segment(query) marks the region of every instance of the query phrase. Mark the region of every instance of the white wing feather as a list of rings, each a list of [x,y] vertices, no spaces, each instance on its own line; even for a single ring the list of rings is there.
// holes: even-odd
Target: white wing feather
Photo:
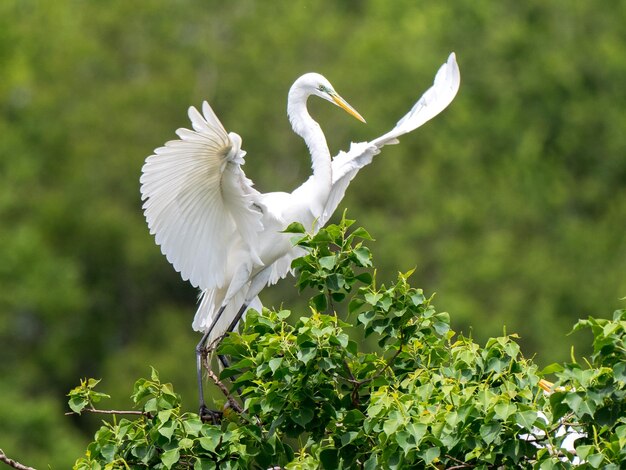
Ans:
[[[460,74],[454,53],[451,53],[446,63],[441,66],[436,75],[433,86],[427,90],[408,113],[402,118],[390,132],[368,143],[353,143],[348,152],[340,152],[332,161],[332,189],[320,221],[321,226],[326,224],[343,198],[346,190],[350,182],[361,168],[372,162],[373,156],[379,153],[381,148],[385,145],[398,143],[397,137],[412,131],[427,122],[445,109],[455,97],[460,85]]]
[[[202,289],[222,287],[226,281],[227,257],[229,247],[247,246],[251,254],[250,262],[259,261],[255,244],[256,234],[262,230],[261,214],[252,207],[257,192],[240,168],[245,154],[240,148],[241,140],[235,133],[228,134],[208,104],[203,102],[203,116],[193,106],[188,110],[194,131],[180,128],[177,132],[179,139],[168,142],[147,159],[142,169],[141,186],[144,213],[151,232],[169,261],[186,281]]]
[[[228,301],[228,307],[243,302],[245,291],[239,289],[241,282],[235,282],[238,274],[251,272],[263,266],[259,253],[259,235],[264,231],[264,224],[273,219],[280,227],[282,215],[272,210],[288,195],[281,193],[261,194],[254,189],[242,170],[245,152],[241,150],[241,138],[235,133],[228,134],[208,104],[203,102],[203,116],[193,107],[188,110],[194,130],[182,129],[177,130],[179,138],[155,150],[155,154],[147,158],[142,170],[141,187],[144,212],[151,232],[167,258],[181,274],[183,279],[204,290],[202,300],[194,321],[194,328],[205,332],[214,321],[213,315],[225,301],[230,291],[235,290],[232,295],[242,297],[238,302]],[[459,89],[460,75],[453,53],[439,70],[432,86],[390,132],[368,143],[353,144],[348,152],[341,152],[332,160],[332,189],[317,226],[325,225],[344,195],[345,190],[360,168],[368,164],[384,145],[398,143],[398,137],[415,129],[434,117],[449,105]],[[289,272],[292,260],[303,254],[301,249],[293,248],[259,273],[266,273],[262,283],[273,284]],[[222,335],[219,327],[213,333]],[[224,315],[225,320],[235,315]]]

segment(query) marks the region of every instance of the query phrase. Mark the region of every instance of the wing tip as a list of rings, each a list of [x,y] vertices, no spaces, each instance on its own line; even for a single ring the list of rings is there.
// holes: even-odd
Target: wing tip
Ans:
[[[448,70],[448,74],[450,75],[451,89],[455,90],[455,95],[458,90],[460,86],[460,70],[458,64],[456,60],[456,56],[455,52],[451,52],[445,65]]]

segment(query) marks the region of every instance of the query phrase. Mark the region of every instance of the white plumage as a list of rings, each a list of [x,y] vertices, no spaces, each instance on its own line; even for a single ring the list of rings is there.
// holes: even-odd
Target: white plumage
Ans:
[[[330,101],[361,120],[360,115],[337,94],[328,80],[318,74],[305,74],[296,81],[289,91],[288,113],[294,131],[304,139],[311,153],[313,174],[305,183],[291,193],[259,193],[242,171],[245,153],[241,148],[241,139],[236,133],[227,133],[209,105],[204,101],[201,115],[193,106],[188,110],[193,130],[181,129],[177,131],[179,139],[168,142],[145,160],[140,181],[144,212],[151,232],[169,261],[184,279],[202,290],[202,298],[193,323],[194,330],[209,332],[207,345],[225,334],[243,303],[260,309],[257,295],[266,284],[276,282],[290,271],[291,261],[301,255],[301,251],[291,246],[288,234],[281,233],[291,222],[299,222],[313,232],[327,222],[343,197],[347,186],[359,169],[368,164],[384,145],[396,143],[398,137],[422,125],[447,107],[458,91],[460,77],[455,55],[451,54],[447,61],[438,71],[434,84],[390,132],[368,143],[353,144],[348,152],[340,152],[332,161],[320,126],[307,114],[306,103],[308,96],[315,95]]]

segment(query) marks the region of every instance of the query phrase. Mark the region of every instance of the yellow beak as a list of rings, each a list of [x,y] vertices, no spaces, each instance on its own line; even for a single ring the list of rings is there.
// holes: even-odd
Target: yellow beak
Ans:
[[[552,389],[554,384],[544,379],[540,379],[542,380],[539,380],[538,386],[548,393],[552,393],[553,391]]]
[[[350,105],[340,96],[333,92],[330,96],[335,104],[343,109],[348,113],[357,119],[364,123],[366,123],[365,119]]]

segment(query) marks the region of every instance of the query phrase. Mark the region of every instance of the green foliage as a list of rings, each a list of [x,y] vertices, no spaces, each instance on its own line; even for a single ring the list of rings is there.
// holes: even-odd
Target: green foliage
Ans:
[[[182,413],[180,399],[169,384],[162,384],[153,369],[151,380],[141,379],[136,382],[132,401],[144,411],[140,419],[106,423],[97,433],[84,458],[78,460],[75,469],[114,468],[259,468],[278,467],[288,469],[399,468],[618,468],[626,462],[626,310],[617,312],[612,320],[581,320],[574,329],[592,328],[594,353],[586,368],[574,362],[553,365],[540,372],[535,364],[522,356],[514,334],[490,339],[482,346],[450,329],[449,315],[435,310],[431,299],[409,284],[409,274],[399,274],[395,284],[377,286],[373,269],[372,254],[362,241],[372,239],[364,229],[348,230],[354,222],[344,217],[339,225],[331,225],[313,235],[303,233],[301,227],[291,226],[295,242],[308,253],[294,262],[300,288],[314,288],[309,314],[300,317],[287,310],[249,311],[240,332],[227,335],[218,351],[231,357],[232,365],[220,373],[220,381],[231,380],[230,394],[239,395],[243,410],[240,414],[226,406],[221,423],[202,423],[195,413]],[[96,381],[85,381],[69,395],[90,401]],[[538,387],[544,373],[556,373],[558,380],[550,394]],[[373,352],[364,348],[360,336],[373,336],[380,347]]]
[[[572,420],[579,423],[589,437],[576,448],[581,459],[586,459],[593,468],[599,468],[611,462],[626,462],[626,310],[619,310],[614,313],[612,320],[591,318],[584,320],[579,320],[573,330],[590,329],[593,334],[593,355],[585,368],[576,362],[552,367],[558,379],[555,390],[550,397],[550,404],[554,419]]]
[[[82,380],[80,385],[69,392],[68,395],[70,398],[68,403],[73,412],[80,414],[82,410],[88,407],[92,409],[94,408],[94,403],[98,403],[102,398],[110,398],[110,396],[101,392],[97,392],[93,389],[101,381],[91,378],[90,379]]]
[[[310,101],[311,114],[324,129],[332,154],[387,131],[431,83],[434,72],[450,51],[456,51],[462,75],[460,94],[443,114],[380,155],[354,179],[342,204],[377,236],[377,278],[388,283],[401,270],[416,268],[411,282],[436,295],[438,308],[454,313],[450,326],[482,343],[506,329],[520,333],[519,345],[542,366],[567,359],[571,342],[581,352],[592,354],[583,334],[564,336],[575,320],[616,310],[626,292],[626,240],[620,227],[626,219],[626,87],[626,2],[518,1],[459,0],[454,2],[401,0],[292,1],[150,0],[143,2],[54,0],[1,0],[0,5],[0,391],[0,448],[37,468],[66,469],[100,423],[95,417],[63,417],[65,395],[79,377],[105,377],[113,408],[121,406],[129,384],[151,364],[175,383],[189,411],[195,402],[191,345],[198,341],[190,327],[197,293],[174,271],[149,235],[140,207],[138,181],[143,158],[175,135],[174,129],[188,125],[186,108],[208,99],[227,130],[240,133],[247,153],[245,171],[260,191],[292,190],[309,176],[308,150],[291,130],[285,114],[286,92],[295,78],[306,71],[321,71],[367,119],[365,126],[324,102]],[[299,295],[289,278],[261,294],[265,306],[284,304],[303,315],[309,295]],[[374,332],[365,341],[376,344]]]
[[[196,413],[185,413],[181,411],[180,396],[174,392],[171,384],[161,382],[158,374],[153,368],[150,380],[141,378],[135,383],[132,398],[134,405],[140,407],[143,413],[140,419],[130,420],[125,418],[106,424],[97,431],[94,441],[87,448],[86,456],[76,461],[74,468],[78,470],[145,468],[157,469],[190,468],[196,470],[242,468],[250,468],[251,463],[268,461],[286,452],[283,444],[275,438],[263,438],[258,426],[247,424],[237,416],[232,423],[225,419],[221,426],[203,423]],[[74,392],[91,393],[91,386],[84,381]]]

